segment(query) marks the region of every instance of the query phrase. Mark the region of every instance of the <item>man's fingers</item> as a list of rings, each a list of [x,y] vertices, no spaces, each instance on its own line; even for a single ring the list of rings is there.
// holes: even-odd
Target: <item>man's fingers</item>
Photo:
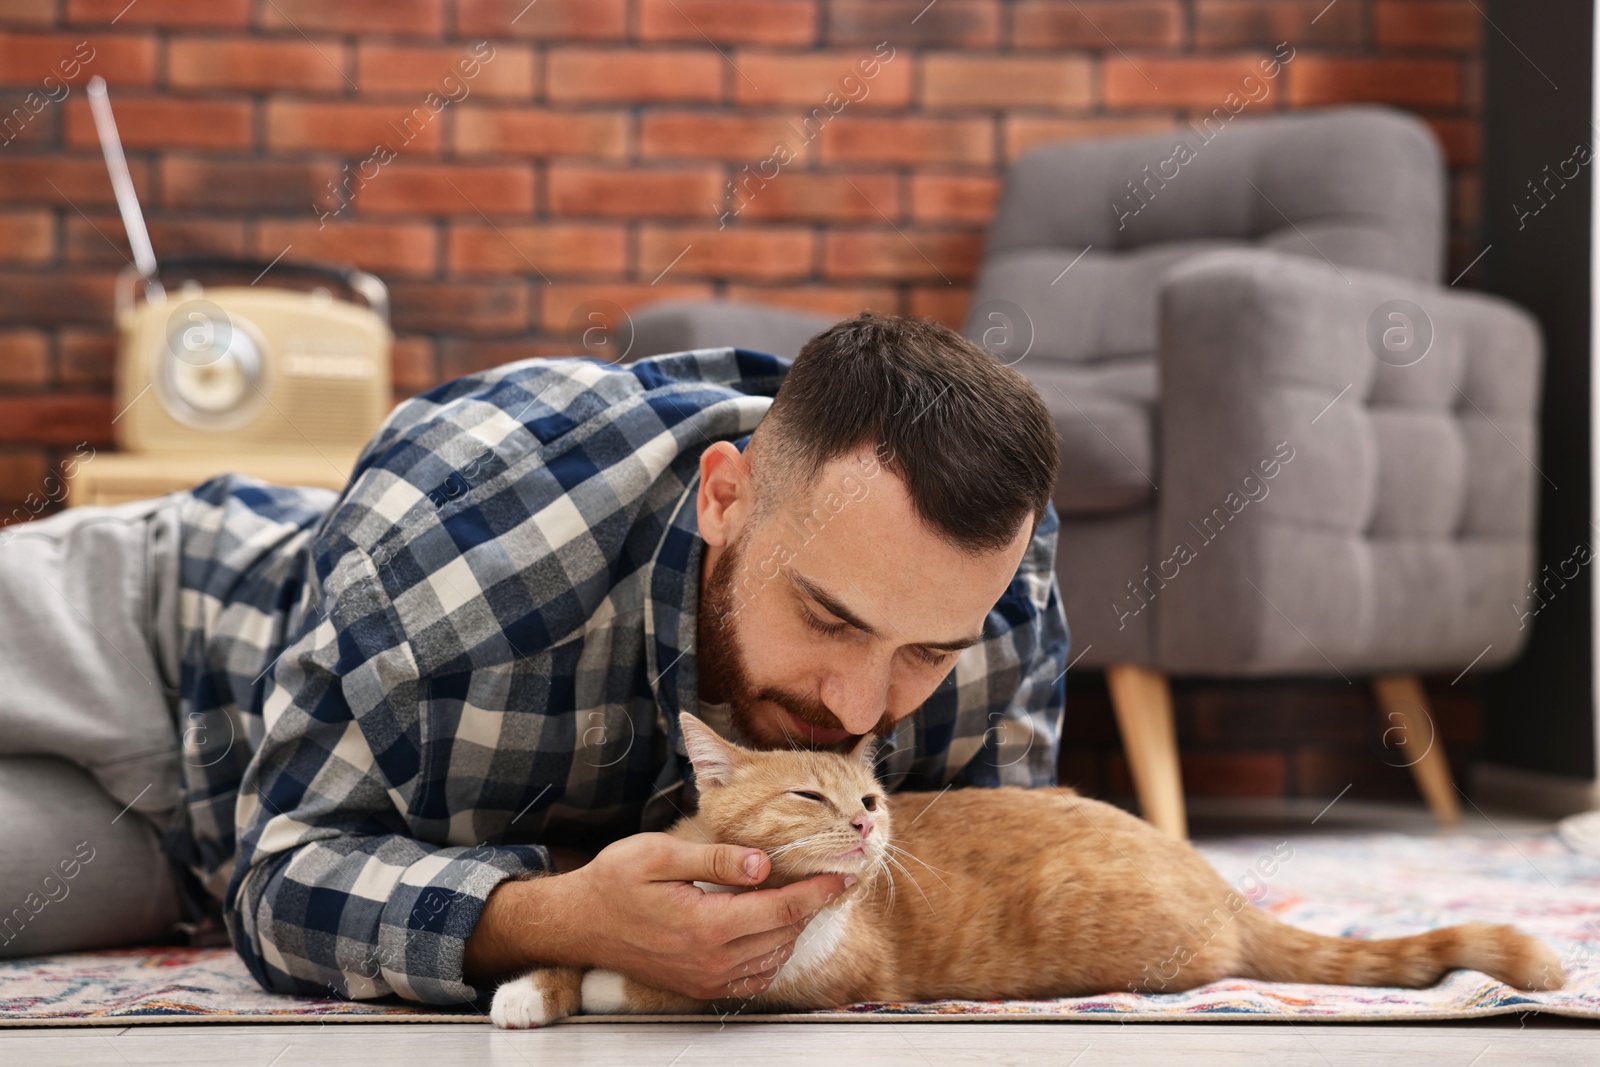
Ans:
[[[704,881],[720,885],[737,886],[755,884],[765,879],[770,870],[770,861],[760,850],[720,844],[704,844],[684,841],[662,834],[650,873],[656,880]]]
[[[752,963],[771,957],[776,953],[791,950],[799,933],[794,926],[784,926],[771,930],[742,936],[728,943],[725,948],[736,960]]]
[[[844,875],[830,873],[811,877],[780,888],[760,889],[731,896],[725,906],[733,934],[764,932],[803,923],[845,890]]]

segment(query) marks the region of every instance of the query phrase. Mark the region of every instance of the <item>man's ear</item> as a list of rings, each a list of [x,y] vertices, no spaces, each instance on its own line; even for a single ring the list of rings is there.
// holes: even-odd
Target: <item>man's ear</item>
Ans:
[[[732,771],[741,758],[739,749],[715,733],[709,726],[692,714],[680,711],[680,722],[686,749],[694,767],[697,786],[726,785],[731,781]]]
[[[755,501],[750,463],[734,444],[725,440],[713,443],[700,457],[700,482],[696,500],[698,532],[708,545],[722,547],[734,541],[742,523],[747,522]]]

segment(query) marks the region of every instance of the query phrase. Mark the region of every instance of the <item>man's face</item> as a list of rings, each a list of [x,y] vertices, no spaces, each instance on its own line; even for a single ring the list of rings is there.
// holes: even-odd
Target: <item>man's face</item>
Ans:
[[[705,487],[701,496],[702,535],[708,540],[703,558],[697,646],[700,696],[707,701],[730,703],[734,727],[754,747],[846,749],[862,733],[889,734],[898,720],[912,713],[949,674],[961,649],[981,640],[984,618],[1008,586],[1027,547],[1031,522],[1023,522],[1009,547],[976,556],[949,544],[921,524],[902,482],[867,450],[832,462],[808,490],[802,489],[762,523],[751,522],[749,506],[708,507]],[[738,480],[740,493],[751,490],[748,473]],[[726,467],[712,477],[729,478]]]

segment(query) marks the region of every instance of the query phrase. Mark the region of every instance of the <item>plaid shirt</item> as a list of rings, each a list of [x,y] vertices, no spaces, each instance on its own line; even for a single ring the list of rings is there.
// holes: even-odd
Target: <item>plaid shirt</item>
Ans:
[[[194,489],[184,520],[182,590],[186,803],[168,843],[221,902],[230,939],[263,988],[290,994],[466,1003],[488,994],[462,981],[463,949],[494,886],[552,869],[547,844],[597,847],[635,832],[665,828],[694,803],[692,775],[677,722],[678,709],[700,710],[694,648],[701,554],[695,511],[699,456],[714,440],[747,441],[783,380],[789,362],[758,353],[716,348],[613,366],[586,359],[529,359],[451,382],[396,407],[367,447],[342,495],[225,476]],[[891,789],[1054,783],[1068,637],[1053,572],[1057,517],[1049,510],[1006,593],[987,616],[984,641],[963,651],[938,689],[883,747],[880,770]]]

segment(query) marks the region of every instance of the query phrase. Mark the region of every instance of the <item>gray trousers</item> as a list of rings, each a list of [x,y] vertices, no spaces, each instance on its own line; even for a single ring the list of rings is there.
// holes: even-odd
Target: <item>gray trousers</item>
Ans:
[[[0,959],[168,940],[186,915],[178,885],[183,874],[160,849],[159,841],[180,800],[181,747],[175,716],[178,673],[178,497],[173,495],[124,505],[76,508],[36,522],[0,528]]]

